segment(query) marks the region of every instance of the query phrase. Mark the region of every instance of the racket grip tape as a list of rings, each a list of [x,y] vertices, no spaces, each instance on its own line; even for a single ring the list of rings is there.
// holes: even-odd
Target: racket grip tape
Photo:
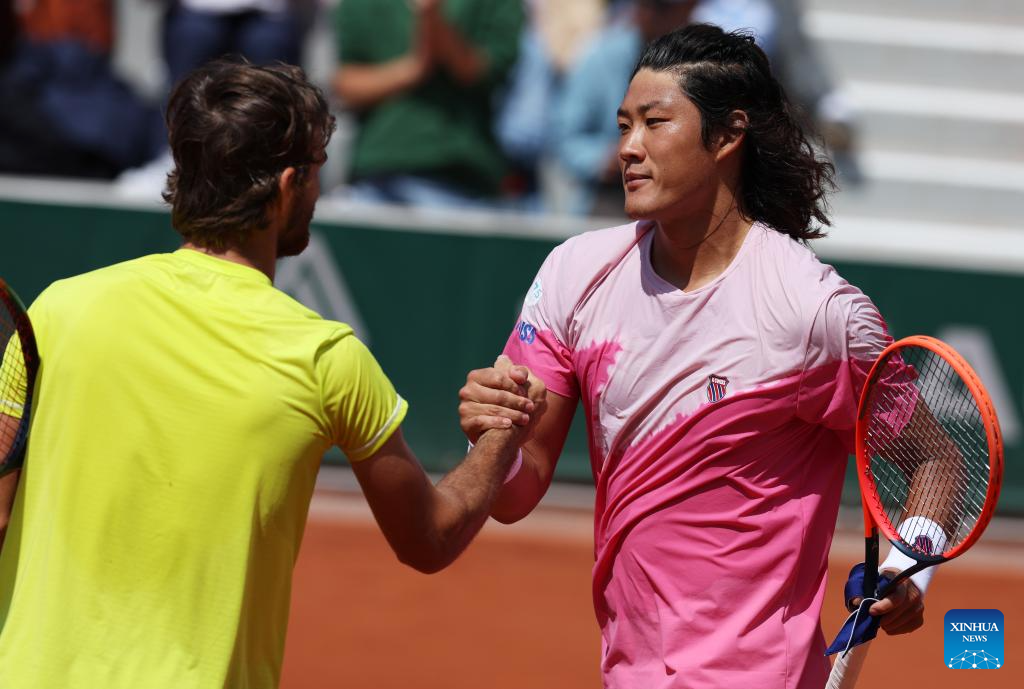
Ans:
[[[873,529],[871,535],[865,538],[865,565],[863,593],[864,597],[875,597],[878,581],[878,574],[879,550],[877,530]]]
[[[853,648],[847,653],[837,655],[827,682],[824,689],[854,689],[858,679],[870,646],[870,642]]]

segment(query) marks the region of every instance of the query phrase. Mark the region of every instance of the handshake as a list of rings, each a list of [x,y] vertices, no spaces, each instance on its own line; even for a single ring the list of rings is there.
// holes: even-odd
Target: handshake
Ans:
[[[483,433],[489,430],[514,429],[513,442],[521,446],[531,438],[535,430],[537,421],[543,414],[547,404],[547,392],[545,384],[525,366],[513,364],[508,357],[502,355],[497,358],[493,367],[474,370],[468,374],[466,383],[459,391],[460,403],[459,408],[460,426],[470,442],[475,444]]]

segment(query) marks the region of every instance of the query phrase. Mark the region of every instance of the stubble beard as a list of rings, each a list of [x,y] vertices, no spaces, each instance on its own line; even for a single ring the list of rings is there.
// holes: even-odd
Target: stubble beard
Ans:
[[[296,206],[293,210],[283,231],[279,237],[277,247],[277,254],[279,258],[300,255],[307,247],[310,240],[310,225],[313,214],[313,208],[307,209]]]

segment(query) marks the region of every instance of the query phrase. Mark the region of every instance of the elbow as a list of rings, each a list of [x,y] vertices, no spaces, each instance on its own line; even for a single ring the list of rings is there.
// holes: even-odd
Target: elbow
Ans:
[[[395,549],[395,553],[400,563],[424,574],[435,574],[444,569],[454,561],[455,556],[449,556],[439,548],[424,548],[420,547],[406,550]]]
[[[446,568],[449,563],[436,560],[419,560],[417,561],[405,561],[402,563],[421,573],[428,575],[435,574]]]
[[[510,525],[519,521],[529,514],[532,510],[532,506],[527,507],[511,508],[504,506],[495,506],[490,515],[493,519],[504,525]]]
[[[352,111],[359,111],[364,109],[364,103],[359,90],[352,82],[347,72],[343,68],[336,71],[332,84],[332,89],[334,94],[343,108]]]

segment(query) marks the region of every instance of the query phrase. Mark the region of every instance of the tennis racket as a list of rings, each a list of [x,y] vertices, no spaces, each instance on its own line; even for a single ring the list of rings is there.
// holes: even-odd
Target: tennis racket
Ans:
[[[0,476],[22,466],[30,421],[34,385],[39,366],[39,359],[32,328],[23,304],[8,285],[0,279],[0,382]]]
[[[912,336],[888,345],[871,369],[860,398],[856,428],[856,460],[862,500],[866,554],[863,597],[883,599],[896,584],[919,571],[960,556],[978,540],[993,515],[1000,490],[1003,471],[1003,446],[994,406],[975,372],[951,346],[929,336]],[[825,689],[852,689],[870,648],[870,641],[838,655]],[[879,529],[896,549],[916,561],[876,593]]]

